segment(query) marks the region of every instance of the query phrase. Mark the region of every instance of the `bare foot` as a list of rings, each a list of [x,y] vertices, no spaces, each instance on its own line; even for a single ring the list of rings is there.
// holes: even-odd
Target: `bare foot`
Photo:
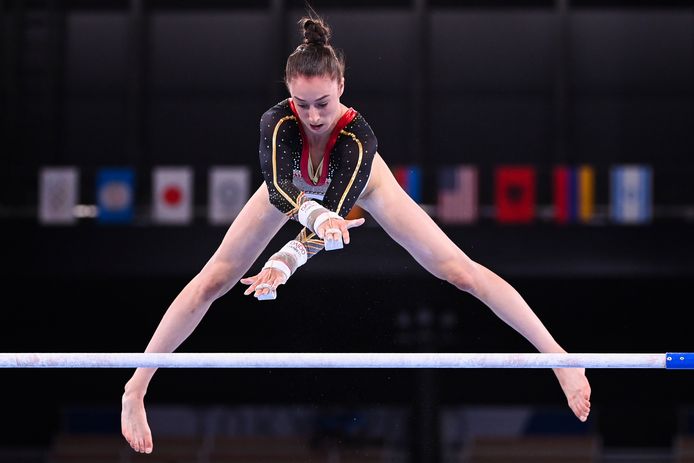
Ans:
[[[132,448],[137,452],[150,454],[153,449],[153,444],[151,432],[149,427],[147,421],[143,398],[141,397],[135,397],[125,392],[122,398],[121,427],[123,435]]]
[[[591,389],[588,381],[585,375],[585,369],[581,368],[564,368],[560,369],[553,369],[557,377],[565,395],[569,406],[580,421],[585,422],[590,412],[590,401]]]

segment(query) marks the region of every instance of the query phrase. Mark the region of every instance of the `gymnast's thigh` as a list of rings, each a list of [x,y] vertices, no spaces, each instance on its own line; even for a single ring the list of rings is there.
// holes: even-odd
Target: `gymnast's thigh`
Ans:
[[[358,203],[362,207],[372,216],[391,237],[402,246],[426,269],[437,277],[444,278],[453,266],[472,262],[455,243],[453,243],[427,213],[403,191],[382,159],[377,156],[372,169],[372,177],[369,184],[370,189]]]
[[[248,201],[227,231],[220,245],[208,263],[221,263],[241,267],[242,272],[247,270],[263,251],[274,236],[287,221],[288,217],[273,206],[270,202],[267,187],[264,182]]]

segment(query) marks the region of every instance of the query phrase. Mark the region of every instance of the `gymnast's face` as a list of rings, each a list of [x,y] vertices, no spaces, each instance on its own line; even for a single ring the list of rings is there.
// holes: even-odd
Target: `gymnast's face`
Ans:
[[[319,135],[329,133],[341,114],[340,98],[344,89],[344,77],[339,81],[326,76],[316,76],[312,77],[298,76],[288,82],[288,88],[301,122],[310,134]]]

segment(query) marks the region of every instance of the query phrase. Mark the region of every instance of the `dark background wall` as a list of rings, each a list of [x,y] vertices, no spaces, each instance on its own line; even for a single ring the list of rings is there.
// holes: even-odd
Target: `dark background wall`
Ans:
[[[481,167],[481,203],[492,204],[491,171],[499,163],[529,163],[539,168],[539,202],[550,204],[550,168],[557,163],[590,163],[597,167],[597,204],[607,204],[607,169],[615,163],[636,162],[654,166],[656,218],[644,226],[560,226],[541,221],[525,226],[501,226],[486,218],[472,226],[444,228],[465,252],[512,281],[569,351],[639,352],[692,349],[690,290],[694,274],[693,222],[694,192],[694,7],[691,2],[592,2],[588,1],[456,2],[418,0],[410,2],[313,2],[334,28],[334,43],[347,53],[347,88],[343,100],[363,113],[379,137],[379,151],[389,164],[419,163],[425,174],[425,204],[435,202],[435,171],[441,164],[472,163]],[[133,226],[106,228],[84,220],[75,227],[42,227],[36,222],[37,170],[44,165],[77,165],[82,171],[82,202],[94,202],[93,176],[98,166],[123,165],[138,169],[138,211],[145,216],[149,202],[149,170],[156,165],[190,164],[195,169],[197,202],[204,207],[207,167],[220,164],[256,165],[258,119],[265,109],[286,96],[282,81],[283,61],[299,40],[294,24],[304,10],[301,2],[57,1],[1,1],[3,137],[0,146],[0,211],[4,246],[1,287],[4,296],[1,351],[142,351],[168,303],[215,249],[225,232],[199,217],[188,227]],[[216,304],[183,350],[200,351],[529,351],[531,347],[477,302],[427,275],[375,225],[354,232],[354,243],[340,255],[321,255],[295,276],[273,305],[246,300],[238,287]],[[153,402],[412,402],[414,372],[232,372],[161,372],[150,389]],[[694,377],[687,373],[599,371],[592,373],[597,425],[608,445],[668,445],[678,430],[677,412],[688,404]],[[129,372],[4,371],[0,374],[12,423],[2,443],[46,441],[55,430],[62,403],[116,403]],[[563,404],[561,393],[548,372],[440,372],[437,395],[442,403]],[[438,344],[414,343],[397,320],[424,310],[454,314],[456,322]],[[335,305],[328,309],[300,301],[309,284]],[[297,231],[289,225],[268,248],[273,250]]]

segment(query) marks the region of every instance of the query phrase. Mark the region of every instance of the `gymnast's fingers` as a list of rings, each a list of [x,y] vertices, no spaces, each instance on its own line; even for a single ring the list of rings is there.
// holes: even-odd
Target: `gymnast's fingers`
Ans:
[[[338,222],[338,227],[340,228],[343,240],[345,244],[350,244],[350,234],[348,230],[351,228],[359,227],[365,223],[365,218],[360,218],[358,219],[342,220]]]
[[[346,221],[341,221],[338,225],[342,239],[345,244],[349,244],[350,240],[350,235],[348,229],[349,228],[347,225]]]
[[[255,292],[258,285],[262,284],[268,277],[269,273],[269,269],[263,269],[261,272],[254,276],[241,279],[240,281],[242,284],[251,285],[244,291],[244,295],[249,295]]]
[[[268,283],[263,283],[258,286],[254,295],[259,301],[266,300],[275,300],[277,295],[275,287]]]
[[[243,278],[239,280],[242,284],[250,286],[244,291],[244,295],[249,295],[253,292],[255,291],[255,287],[260,283],[260,274],[249,277]]]
[[[319,226],[316,230],[315,232],[317,236],[321,239],[325,240],[326,238],[326,232],[331,228],[329,224],[330,224],[330,220],[327,220]]]
[[[285,275],[281,272],[277,270],[270,270],[267,275],[263,282],[263,284],[269,285],[269,290],[271,291],[276,290],[278,286],[285,283],[286,279]]]
[[[260,278],[255,287],[255,292],[254,296],[256,297],[267,295],[276,292],[278,286],[286,282],[286,277],[282,272],[275,269],[268,268],[263,270],[261,273],[262,278]]]
[[[344,220],[346,228],[352,228],[360,226],[364,224],[366,219],[362,218],[358,218],[360,219],[354,219]]]
[[[336,226],[332,226],[325,231],[324,236],[324,240],[328,241],[333,240],[337,240],[342,238],[342,231],[340,226],[336,224]]]
[[[273,290],[273,286],[271,284],[267,283],[261,283],[256,286],[255,290],[254,297],[258,298],[257,297],[265,295],[269,293]]]

